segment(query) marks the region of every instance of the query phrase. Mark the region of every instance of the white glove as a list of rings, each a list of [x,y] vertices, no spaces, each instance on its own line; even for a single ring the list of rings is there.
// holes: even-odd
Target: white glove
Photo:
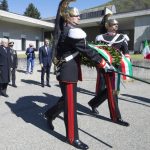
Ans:
[[[40,64],[41,68],[43,68],[43,64],[42,63]]]
[[[114,67],[111,65],[109,65],[106,61],[106,63],[103,68],[104,68],[105,72],[110,72],[114,71]]]

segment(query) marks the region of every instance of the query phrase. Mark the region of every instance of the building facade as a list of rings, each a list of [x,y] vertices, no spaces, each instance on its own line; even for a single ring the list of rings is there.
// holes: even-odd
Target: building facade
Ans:
[[[18,50],[19,51],[24,51],[29,45],[31,43],[38,49],[43,43],[44,37],[45,39],[44,33],[48,31],[50,32],[53,30],[54,26],[54,24],[40,20],[24,16],[8,12],[0,10],[0,39],[2,38],[6,38],[10,40],[8,41],[14,41],[14,49]]]
[[[121,13],[117,13],[114,6],[113,5],[108,7],[111,9],[113,13],[113,15],[109,18],[113,19],[117,19],[119,23],[119,33],[127,34],[128,35],[130,39],[129,44],[129,49],[130,51],[139,52],[143,49],[143,44],[145,40],[146,40],[150,41],[150,9],[145,10],[141,10],[130,12]],[[97,34],[98,36],[100,28],[99,26],[102,19],[102,11],[104,8],[100,7],[102,8],[95,8],[84,10],[80,12],[80,18],[81,18],[79,26],[80,27],[87,33],[87,40],[90,41],[94,41]],[[49,17],[51,18],[46,18],[45,20],[50,22],[54,22],[55,18],[56,17]]]
[[[54,28],[55,18],[56,17],[51,17],[43,19],[45,20],[40,20],[20,15],[0,10],[0,39],[4,37],[14,41],[14,48],[19,51],[25,50],[28,47],[29,43],[33,43],[36,48],[40,47],[43,43],[43,41],[45,37],[50,39]],[[113,6],[109,6],[110,7],[108,8],[112,10],[114,14],[110,18],[114,18],[118,20],[119,24],[119,33],[123,33],[128,35],[130,39],[129,44],[129,50],[136,52],[142,51],[143,47],[143,42],[146,40],[150,41],[150,9],[144,10],[140,10],[131,12],[121,13],[116,13],[115,7]],[[97,9],[92,8],[94,9],[89,9],[81,11],[80,14],[81,20],[79,26],[80,27],[87,33],[87,37],[88,41],[94,41],[97,34],[98,36],[99,32],[99,28],[100,22],[102,19],[102,11],[104,8]]]

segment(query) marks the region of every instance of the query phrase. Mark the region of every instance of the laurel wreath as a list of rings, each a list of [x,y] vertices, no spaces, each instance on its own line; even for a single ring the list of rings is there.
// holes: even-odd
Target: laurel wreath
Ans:
[[[121,61],[121,56],[122,58],[120,51],[115,48],[111,46],[106,45],[99,43],[99,45],[96,45],[98,48],[103,49],[109,52],[112,57],[112,65],[115,66],[119,66]],[[81,64],[85,65],[89,67],[95,67],[96,64],[88,58],[86,57],[82,54],[80,55],[81,59]]]

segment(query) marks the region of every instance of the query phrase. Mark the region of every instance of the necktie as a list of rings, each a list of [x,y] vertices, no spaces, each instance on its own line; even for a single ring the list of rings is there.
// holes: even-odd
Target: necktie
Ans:
[[[47,55],[48,53],[49,48],[47,46],[46,49]]]
[[[6,53],[7,53],[7,50],[4,46],[3,48]]]

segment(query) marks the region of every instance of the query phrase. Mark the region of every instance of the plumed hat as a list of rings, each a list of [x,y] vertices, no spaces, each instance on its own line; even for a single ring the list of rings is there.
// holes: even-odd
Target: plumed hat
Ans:
[[[66,22],[67,16],[72,15],[77,15],[77,11],[78,12],[76,8],[69,7],[69,3],[72,2],[73,2],[77,0],[61,0],[59,4],[56,17],[55,21],[55,25],[53,35],[52,51],[52,59],[54,59],[57,54],[57,46],[61,31],[63,30],[64,24]]]
[[[60,14],[64,19],[66,21],[68,21],[70,17],[77,16],[79,16],[79,10],[77,8],[73,7],[69,7],[69,3],[72,2],[77,1],[75,0],[64,0],[64,1],[61,7]]]

